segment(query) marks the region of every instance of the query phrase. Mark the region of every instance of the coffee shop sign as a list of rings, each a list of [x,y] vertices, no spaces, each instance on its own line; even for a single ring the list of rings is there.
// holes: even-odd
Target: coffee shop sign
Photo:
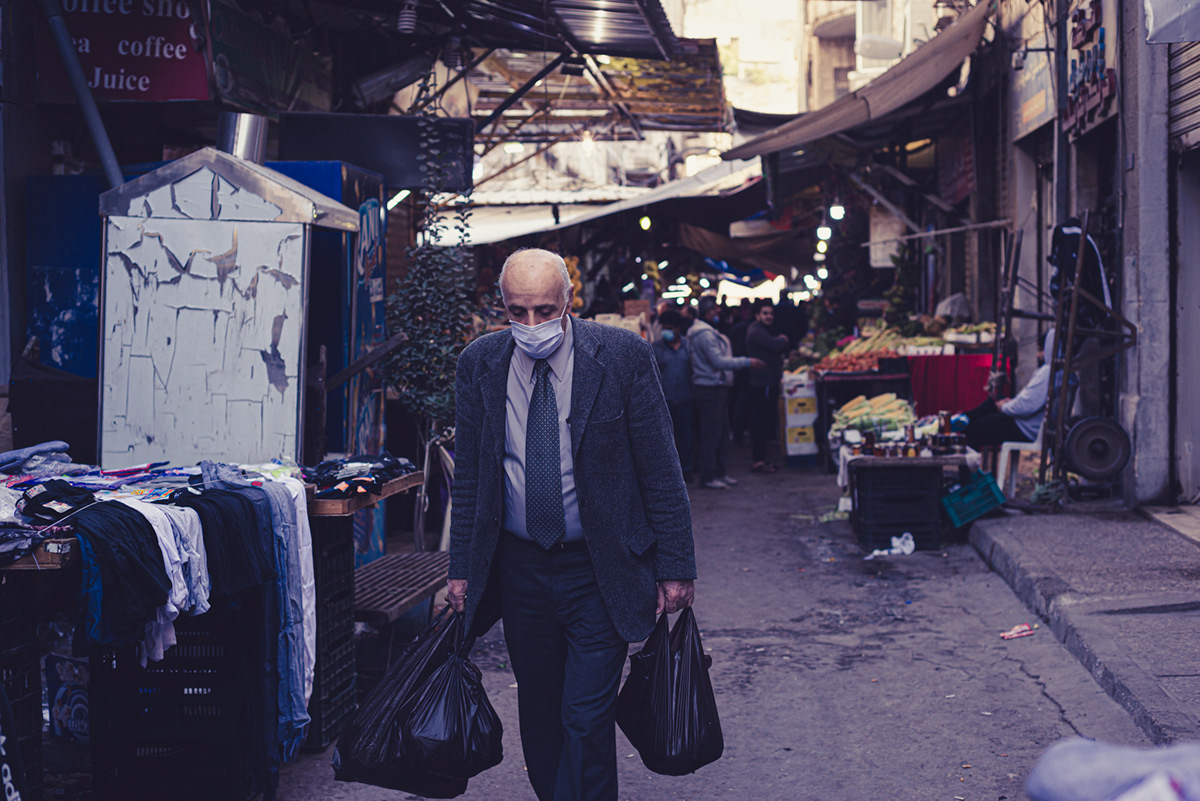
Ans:
[[[209,98],[205,53],[196,51],[188,0],[61,0],[61,6],[87,81],[99,100],[177,100]],[[50,44],[48,28],[43,25],[41,38],[45,44],[39,48],[39,85],[48,100],[69,99],[70,87],[60,60]]]

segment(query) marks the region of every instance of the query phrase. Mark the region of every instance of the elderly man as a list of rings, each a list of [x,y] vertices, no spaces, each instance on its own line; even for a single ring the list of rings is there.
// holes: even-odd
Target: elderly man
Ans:
[[[485,631],[500,617],[517,683],[522,746],[529,777],[539,801],[615,800],[617,796],[614,709],[627,646],[650,635],[657,612],[681,610],[692,603],[695,571],[689,502],[673,440],[672,426],[650,345],[629,331],[571,318],[572,286],[562,258],[548,251],[531,249],[515,252],[505,264],[499,281],[511,328],[479,338],[464,350],[458,362],[456,392],[456,466],[453,495],[449,600],[475,635]]]

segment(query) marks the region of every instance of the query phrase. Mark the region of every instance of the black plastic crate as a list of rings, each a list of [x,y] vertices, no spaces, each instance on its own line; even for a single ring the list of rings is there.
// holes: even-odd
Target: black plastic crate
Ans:
[[[308,712],[312,720],[304,746],[305,750],[321,750],[328,746],[339,735],[341,726],[355,705],[356,669],[356,656],[352,616],[347,627],[338,637],[328,632],[318,634],[318,653],[314,678],[313,692],[308,705]]]
[[[224,599],[203,615],[175,620],[177,645],[167,651],[164,659],[142,668],[134,647],[93,649],[90,659],[91,675],[90,698],[93,781],[97,798],[125,801],[159,800],[166,786],[178,801],[247,801],[262,790],[262,766],[254,761],[261,751],[264,717],[254,694],[262,694],[262,669],[275,670],[274,665],[264,665],[264,614],[261,589],[236,599]]]
[[[261,782],[251,761],[250,751],[232,740],[226,743],[159,744],[148,740],[135,740],[122,743],[120,759],[114,761],[96,760],[104,749],[93,748],[93,792],[97,801],[160,801],[164,798],[212,801],[249,801],[261,792]]]
[[[314,542],[315,584],[318,594],[337,595],[352,587],[354,564],[354,545],[352,540],[347,538],[342,531],[342,536],[334,538],[327,535],[321,537],[322,542]]]
[[[861,466],[851,462],[854,507],[852,523],[860,545],[866,551],[891,548],[891,537],[911,532],[918,550],[934,550],[941,546],[941,529],[943,469],[940,465],[914,465],[908,464]]]
[[[314,708],[310,705],[311,722],[308,736],[303,746],[304,750],[324,750],[337,739],[356,708],[356,683],[352,680],[336,694]]]
[[[0,648],[12,648],[18,645],[33,642],[36,638],[36,621],[35,606],[36,588],[32,582],[33,576],[20,575],[21,571],[0,572]]]
[[[916,550],[935,550],[941,547],[941,516],[935,516],[932,521],[919,524],[896,522],[869,523],[854,521],[854,529],[860,546],[865,552],[869,553],[877,549],[887,549],[892,547],[891,538],[898,537],[907,532],[913,534]]]
[[[20,751],[25,775],[25,792],[21,798],[38,801],[42,798],[43,777],[42,764],[42,728],[41,675],[38,645],[35,640],[0,652],[0,680],[10,705],[16,730],[12,734]]]

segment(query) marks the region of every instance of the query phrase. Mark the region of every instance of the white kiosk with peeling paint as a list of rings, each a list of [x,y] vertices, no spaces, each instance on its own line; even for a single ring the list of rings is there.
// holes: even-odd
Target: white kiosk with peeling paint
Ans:
[[[252,464],[283,456],[299,461],[303,430],[310,225],[357,233],[358,213],[268,168],[207,147],[100,195],[100,214],[105,217],[101,298],[101,381],[99,455],[101,466],[111,468],[156,461],[187,465],[205,459]]]

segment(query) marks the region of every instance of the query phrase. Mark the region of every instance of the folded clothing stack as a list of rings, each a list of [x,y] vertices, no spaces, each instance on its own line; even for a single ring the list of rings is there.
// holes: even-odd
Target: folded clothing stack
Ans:
[[[315,498],[343,499],[365,494],[381,494],[383,487],[387,482],[416,471],[416,466],[406,458],[396,458],[384,451],[377,456],[363,455],[327,460],[316,467],[304,468],[305,479],[317,487]]]

